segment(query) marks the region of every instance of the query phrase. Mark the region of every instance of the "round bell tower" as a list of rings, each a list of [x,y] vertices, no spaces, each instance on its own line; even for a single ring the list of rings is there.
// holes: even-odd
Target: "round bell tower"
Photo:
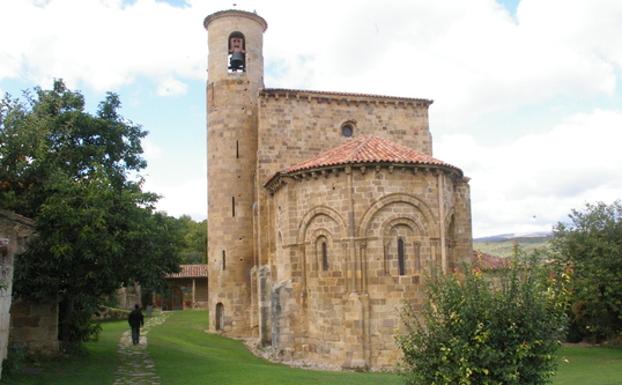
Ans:
[[[251,291],[250,272],[253,261],[253,233],[252,210],[254,199],[257,144],[257,98],[259,90],[263,87],[263,34],[267,27],[266,21],[257,14],[238,10],[227,10],[214,13],[205,18],[204,25],[208,33],[207,128],[208,198],[208,251],[210,330],[223,332],[235,336],[246,336],[250,334]]]

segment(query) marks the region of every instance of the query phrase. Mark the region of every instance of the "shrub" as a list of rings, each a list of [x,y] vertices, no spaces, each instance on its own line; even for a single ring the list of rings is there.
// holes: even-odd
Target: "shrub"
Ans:
[[[408,385],[527,385],[546,384],[555,371],[556,363],[555,353],[565,330],[565,284],[568,276],[545,271],[533,260],[521,263],[515,262],[511,267],[490,278],[477,271],[465,269],[466,273],[457,273],[429,278],[427,286],[428,302],[419,313],[406,305],[403,315],[407,333],[397,338],[404,355],[403,374]]]
[[[568,339],[575,342],[584,339],[597,342],[622,338],[622,265],[622,201],[616,201],[609,205],[603,203],[587,204],[583,210],[571,210],[568,223],[559,223],[554,230],[553,250],[552,259],[554,263],[572,269],[570,318],[572,322]]]
[[[9,345],[8,347],[7,356],[2,363],[2,369],[0,372],[6,377],[16,373],[21,370],[25,363],[27,359],[27,355],[25,350],[19,346]]]

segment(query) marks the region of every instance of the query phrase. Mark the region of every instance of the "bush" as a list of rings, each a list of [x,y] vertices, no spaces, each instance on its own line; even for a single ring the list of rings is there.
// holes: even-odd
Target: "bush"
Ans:
[[[7,353],[7,357],[2,361],[2,369],[1,373],[6,377],[18,372],[24,365],[26,361],[27,357],[26,351],[22,348],[14,345],[9,345]]]
[[[569,223],[559,223],[554,230],[553,250],[552,259],[554,263],[572,270],[570,318],[572,322],[568,341],[578,341],[584,339],[594,342],[622,339],[622,265],[622,201],[617,201],[609,205],[603,203],[589,204],[581,211],[572,210]]]
[[[404,355],[403,374],[408,385],[510,385],[514,384],[527,385],[546,384],[556,370],[556,353],[565,330],[565,292],[566,274],[546,273],[534,260],[522,263],[514,262],[512,267],[501,272],[491,279],[476,271],[465,268],[465,272],[430,278],[427,287],[428,302],[419,313],[406,305],[403,315],[407,333],[397,338]]]

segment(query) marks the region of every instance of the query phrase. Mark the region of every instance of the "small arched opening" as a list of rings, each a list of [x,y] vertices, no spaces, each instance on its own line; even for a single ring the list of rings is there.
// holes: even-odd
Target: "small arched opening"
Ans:
[[[215,327],[217,331],[219,331],[223,330],[224,324],[224,306],[223,304],[219,302],[216,306],[215,313],[216,317],[215,318]]]

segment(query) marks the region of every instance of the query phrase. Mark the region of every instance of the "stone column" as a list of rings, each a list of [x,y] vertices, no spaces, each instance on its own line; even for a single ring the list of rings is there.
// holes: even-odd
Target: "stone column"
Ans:
[[[192,281],[192,308],[194,309],[196,306],[196,285],[195,278],[193,278]]]

